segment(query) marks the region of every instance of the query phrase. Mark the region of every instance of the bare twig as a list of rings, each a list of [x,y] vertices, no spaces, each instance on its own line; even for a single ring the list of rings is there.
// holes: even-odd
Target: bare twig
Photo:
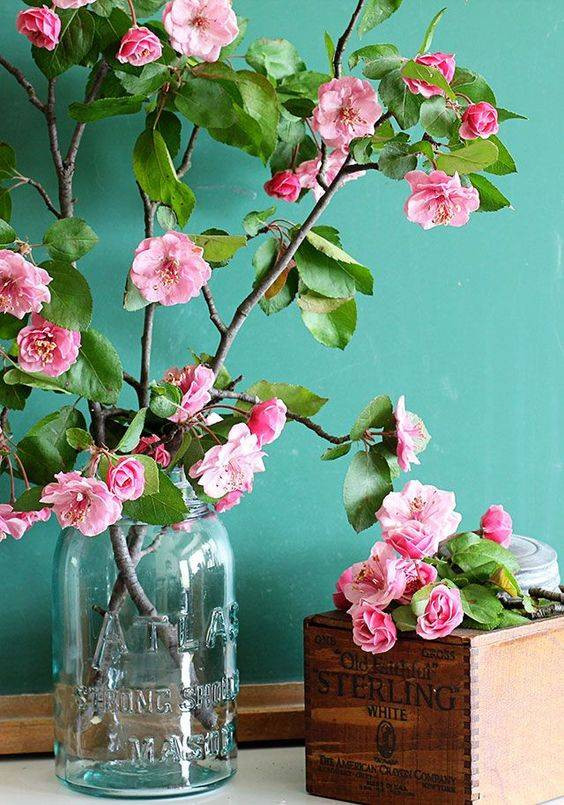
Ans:
[[[355,173],[362,172],[369,170],[379,170],[379,167],[377,163],[372,163],[349,164],[343,172],[344,175],[347,175]]]
[[[50,79],[48,83],[48,98],[45,112],[47,119],[50,147],[53,160],[55,167],[59,176],[63,175],[64,169],[63,162],[59,146],[58,132],[56,120],[56,79]]]
[[[221,334],[225,333],[226,329],[227,329],[218,312],[212,292],[208,284],[205,284],[202,289],[202,293],[206,302],[208,308],[210,320]]]
[[[68,172],[73,172],[75,167],[77,154],[86,126],[85,122],[79,122],[75,127],[64,162],[64,165]],[[85,97],[85,103],[89,103],[97,99],[104,80],[107,74],[109,67],[105,61],[102,61],[99,67],[90,90]]]
[[[341,76],[342,69],[342,57],[350,36],[356,24],[366,0],[359,0],[356,7],[344,32],[338,40],[335,51],[333,62],[334,75],[338,78]]]
[[[60,211],[55,206],[45,188],[37,181],[29,177],[22,177],[24,183],[36,189],[39,194],[42,198],[47,208],[54,216],[60,219],[63,217]]]
[[[182,178],[190,168],[194,149],[195,147],[197,138],[200,131],[200,127],[195,125],[192,130],[185,153],[177,171],[178,178]]]
[[[29,80],[24,75],[21,71],[2,56],[0,54],[0,63],[8,72],[12,74],[21,86],[23,87],[27,94],[30,102],[45,115],[46,110],[46,106],[38,97],[35,89]]]
[[[141,385],[139,381],[134,377],[130,374],[124,371],[123,376],[124,382],[128,384],[138,392],[140,391]]]

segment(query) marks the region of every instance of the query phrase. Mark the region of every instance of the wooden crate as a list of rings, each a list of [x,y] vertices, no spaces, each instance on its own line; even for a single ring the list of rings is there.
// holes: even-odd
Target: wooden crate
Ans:
[[[425,641],[408,632],[401,635],[394,649],[381,655],[366,654],[353,644],[349,615],[341,612],[331,612],[307,617],[305,627],[306,775],[309,794],[360,803],[456,805],[477,801],[499,805],[533,805],[564,794],[564,617],[533,622],[529,625],[491,632],[460,629],[441,640]]]

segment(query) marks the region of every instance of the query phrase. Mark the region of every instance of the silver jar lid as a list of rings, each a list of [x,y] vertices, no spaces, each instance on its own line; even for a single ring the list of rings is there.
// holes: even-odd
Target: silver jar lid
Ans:
[[[524,593],[531,587],[541,587],[552,590],[557,590],[560,583],[560,576],[556,551],[549,545],[531,537],[514,534],[509,548],[519,562],[520,568],[515,575]]]

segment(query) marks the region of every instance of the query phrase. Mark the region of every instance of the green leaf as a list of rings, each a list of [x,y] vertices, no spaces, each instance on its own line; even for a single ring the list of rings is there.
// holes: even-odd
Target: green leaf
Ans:
[[[318,97],[318,92],[321,85],[331,80],[332,76],[326,73],[305,70],[289,77],[282,82],[277,88],[279,95],[294,96],[308,99],[314,103],[317,103]]]
[[[480,624],[496,626],[496,625],[503,610],[503,606],[496,596],[493,591],[479,584],[470,584],[460,590],[462,606],[464,613],[471,619],[476,621]]]
[[[361,439],[366,430],[374,428],[388,429],[394,426],[393,407],[389,397],[383,395],[375,398],[363,409],[355,421],[350,432],[350,436],[353,441]]]
[[[343,350],[349,342],[356,328],[357,318],[357,309],[355,299],[350,299],[333,311],[326,313],[318,313],[302,310],[301,313],[304,323],[315,339],[322,344],[330,348],[337,348]]]
[[[497,175],[504,175],[517,172],[516,165],[513,158],[503,143],[499,139],[498,137],[491,135],[488,142],[494,143],[498,151],[498,155],[496,161],[486,167],[486,172]]]
[[[417,157],[410,153],[410,146],[406,141],[399,139],[394,139],[385,144],[380,154],[378,165],[381,172],[388,177],[397,180],[403,179],[406,173],[413,170],[417,167]],[[407,137],[407,135],[401,135],[400,136]]]
[[[454,99],[455,94],[449,83],[438,69],[409,59],[403,66],[400,71],[402,76],[406,78],[420,80],[437,87],[444,91],[447,97]]]
[[[166,65],[158,63],[149,63],[143,67],[139,75],[124,72],[116,71],[116,75],[124,89],[133,96],[139,95],[145,97],[159,89],[170,78],[170,71]]]
[[[251,44],[245,57],[246,62],[258,72],[278,81],[305,69],[305,65],[294,45],[284,39],[275,39],[261,38]]]
[[[69,263],[57,260],[44,262],[42,266],[52,278],[49,288],[51,295],[51,302],[43,305],[42,314],[46,319],[62,327],[72,330],[86,330],[89,326],[91,321],[93,301],[88,283],[81,273]]]
[[[315,291],[323,296],[341,299],[353,297],[356,290],[356,285],[353,277],[343,269],[339,263],[314,247],[307,238],[300,246],[295,255],[295,259],[301,279],[309,289]]]
[[[71,262],[78,260],[90,251],[98,241],[98,237],[83,219],[76,218],[68,218],[57,221],[51,225],[44,235],[43,242],[52,258],[56,260],[64,260]]]
[[[361,265],[341,248],[339,242],[334,242],[323,236],[324,227],[316,227],[307,234],[306,239],[318,251],[338,262],[343,270],[352,277],[356,288],[360,293],[367,295],[372,295],[373,291],[373,278],[369,269]]]
[[[110,404],[116,403],[122,386],[122,369],[119,356],[110,342],[100,333],[90,328],[81,334],[82,341],[77,362],[66,372],[58,377],[52,378],[40,373],[28,373],[15,368],[6,373],[5,382],[11,385],[20,383],[29,386],[60,391],[81,396],[92,401]]]
[[[237,251],[247,245],[247,238],[243,235],[215,234],[203,234],[197,235],[188,235],[196,244],[204,249],[204,258],[211,263],[224,263],[232,258]]]
[[[334,311],[350,300],[350,298],[341,299],[337,298],[329,298],[308,290],[308,292],[299,294],[297,299],[297,303],[301,310],[316,313],[329,313]]]
[[[352,70],[361,60],[364,61],[362,71],[365,76],[371,79],[380,79],[392,71],[400,68],[403,62],[403,60],[396,46],[391,44],[376,44],[366,46],[353,52],[349,58],[349,68]]]
[[[360,37],[384,21],[395,12],[397,11],[401,4],[402,0],[368,0],[365,6],[358,30]]]
[[[468,177],[473,186],[478,190],[480,201],[480,211],[488,212],[497,211],[505,207],[511,207],[511,202],[502,194],[500,190],[496,187],[485,177],[479,174],[469,174]]]
[[[159,225],[164,232],[176,229],[178,226],[178,222],[175,214],[173,210],[166,206],[161,204],[157,210],[156,217]]]
[[[9,314],[4,313],[0,313],[0,338],[6,340],[10,340],[14,339],[22,328],[26,325],[26,321],[25,317],[21,320]]]
[[[78,64],[86,57],[93,45],[95,29],[94,17],[85,9],[70,9],[68,10],[58,10],[58,15],[61,19],[61,29],[59,43],[55,49],[51,52],[43,48],[32,47],[32,55],[37,65],[46,77],[50,79],[56,77],[64,72],[73,65]]]
[[[420,108],[423,100],[422,96],[410,92],[402,77],[399,68],[385,75],[380,84],[379,91],[382,102],[386,105],[402,129],[408,129],[417,124],[419,120]]]
[[[76,459],[76,451],[67,443],[66,432],[69,428],[85,428],[86,424],[81,412],[70,406],[63,406],[61,409],[43,418],[32,427],[17,446],[17,453],[25,468],[28,477],[33,483],[45,484],[53,480],[53,476],[58,472],[72,470]]]
[[[377,126],[375,133],[369,137],[360,138],[353,140],[350,147],[352,155],[356,162],[361,163],[370,162],[374,151],[380,151],[388,141],[394,137],[395,133],[392,124],[387,120]]]
[[[287,274],[285,284],[273,295],[263,296],[258,303],[267,316],[279,312],[292,302],[297,292],[298,285],[296,271],[292,270]],[[253,287],[257,286],[261,281],[266,273],[274,264],[278,256],[278,241],[273,238],[268,238],[261,245],[254,254],[252,261],[256,274]]]
[[[516,626],[528,625],[531,622],[528,618],[514,611],[508,610],[503,610],[498,619],[497,628],[504,628]]]
[[[184,226],[192,213],[195,203],[195,198],[192,190],[178,179],[172,160],[165,141],[161,133],[156,130],[146,130],[140,136],[135,144],[133,156],[133,165],[135,176],[141,187],[153,201],[158,201],[172,208],[176,215],[180,226]]]
[[[402,605],[395,608],[391,613],[397,628],[401,631],[412,631],[416,629],[417,619],[410,605]]]
[[[437,157],[437,169],[442,170],[449,175],[456,173],[465,174],[474,173],[484,169],[496,161],[498,153],[496,145],[489,140],[476,140],[469,143],[461,148],[454,150],[449,154],[442,154]]]
[[[412,143],[409,149],[410,153],[419,154],[423,154],[431,163],[434,159],[434,152],[431,143],[426,140],[422,140],[417,142]]]
[[[424,129],[433,137],[450,137],[458,120],[456,113],[451,107],[447,106],[444,96],[434,96],[422,102],[420,113],[420,122]]]
[[[493,541],[485,538],[480,538],[479,541],[469,546],[463,550],[455,550],[452,556],[453,563],[457,565],[464,571],[471,570],[488,561],[493,561],[505,567],[512,572],[516,572],[519,568],[519,564],[516,558],[512,552]]]
[[[335,44],[330,34],[325,30],[324,37],[324,42],[328,60],[329,69],[332,74],[333,72],[333,63],[336,49]]]
[[[247,214],[243,220],[243,227],[246,233],[250,237],[255,237],[264,226],[268,220],[276,212],[276,207],[273,206],[261,211],[252,211]]]
[[[187,512],[187,508],[180,490],[176,487],[165,473],[159,470],[158,474],[159,486],[157,493],[149,495],[144,495],[137,500],[125,502],[123,508],[125,515],[138,522],[156,525],[168,525],[177,523],[183,520]]]
[[[87,449],[95,444],[92,437],[88,431],[82,428],[73,427],[66,430],[66,439],[68,443],[74,450],[79,451],[87,450]]]
[[[480,542],[481,538],[479,535],[474,532],[463,532],[452,537],[446,541],[446,546],[451,556],[458,552],[462,552],[471,546]]]
[[[141,94],[122,97],[108,97],[95,100],[88,103],[76,102],[71,103],[69,107],[69,116],[80,122],[88,123],[115,116],[122,115],[136,114],[141,110],[145,95]]]
[[[11,218],[12,210],[12,203],[9,189],[4,189],[0,187],[0,217],[8,222]]]
[[[145,308],[149,303],[141,294],[137,287],[133,284],[129,275],[127,276],[126,285],[123,302],[123,306],[125,310],[132,312]]]
[[[520,586],[513,574],[504,565],[499,565],[491,576],[490,581],[498,587],[512,596],[518,596],[522,595]]]
[[[261,380],[254,384],[248,389],[247,394],[258,397],[262,402],[276,397],[282,400],[286,405],[290,412],[302,416],[310,417],[316,414],[329,399],[322,397],[302,386],[277,382],[270,382],[265,380]]]
[[[380,453],[386,461],[390,470],[390,474],[392,479],[398,478],[401,473],[399,466],[396,452],[390,449],[390,448],[385,442],[380,442],[373,446],[374,451]]]
[[[331,461],[341,457],[349,453],[352,445],[348,442],[326,449],[321,457],[321,460],[326,461]]]
[[[185,117],[196,125],[208,128],[224,129],[234,125],[236,121],[233,99],[224,87],[217,81],[209,80],[205,78],[190,77],[175,96],[175,104],[177,108]]]
[[[497,106],[498,118],[498,122],[503,122],[512,119],[527,120],[527,117],[503,108]]]
[[[4,142],[0,142],[0,181],[12,178],[16,171],[16,155],[14,149],[8,144]]]
[[[428,52],[432,42],[435,30],[446,10],[446,7],[442,9],[434,16],[426,30],[421,44],[418,50],[418,54],[424,54]]]
[[[357,532],[363,531],[375,523],[375,513],[380,507],[384,498],[392,489],[389,467],[382,456],[371,448],[367,451],[362,450],[355,454],[348,469],[345,479],[343,493],[343,499],[349,522]]]
[[[147,408],[141,408],[135,415],[115,449],[116,452],[129,453],[133,451],[138,444],[144,427],[147,412]]]
[[[169,383],[162,382],[158,384],[154,383],[151,387],[151,394],[149,407],[154,414],[160,418],[167,419],[177,413],[182,397],[182,393],[178,387]]]
[[[0,219],[0,245],[4,245],[9,244],[15,241],[17,237],[17,234],[13,227],[4,220]]]
[[[474,72],[457,66],[454,76],[452,80],[451,85],[456,92],[466,96],[474,103],[485,101],[496,107],[496,99],[492,90],[482,76]]]
[[[43,486],[36,486],[25,490],[16,500],[13,507],[15,511],[23,512],[38,511],[46,506],[40,500],[43,495]]]
[[[3,369],[0,373],[0,405],[9,409],[16,410],[23,410],[27,399],[31,393],[31,389],[23,385],[9,385],[4,382],[4,376],[10,369]]]

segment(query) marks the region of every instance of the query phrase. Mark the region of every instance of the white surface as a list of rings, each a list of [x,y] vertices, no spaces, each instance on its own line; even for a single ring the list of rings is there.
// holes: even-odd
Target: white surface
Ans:
[[[267,805],[302,805],[306,803],[335,803],[335,801],[311,796],[305,792],[304,747],[241,749],[239,753],[238,772],[226,785],[210,793],[183,798],[133,800],[147,805],[165,802],[193,802],[197,805]],[[132,800],[112,798],[99,799],[72,791],[55,779],[53,758],[28,758],[0,759],[0,805],[62,805],[113,802],[124,805]]]

